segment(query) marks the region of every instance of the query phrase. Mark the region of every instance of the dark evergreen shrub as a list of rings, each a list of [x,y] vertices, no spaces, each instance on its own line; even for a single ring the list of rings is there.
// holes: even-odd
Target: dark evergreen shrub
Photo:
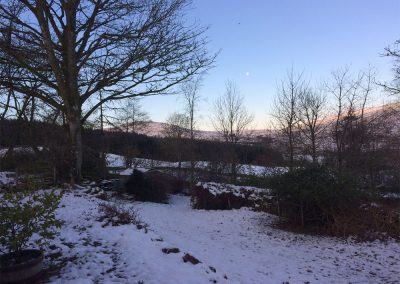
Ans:
[[[314,166],[315,167],[302,168],[296,169],[285,174],[272,178],[270,184],[274,194],[277,198],[282,213],[287,217],[289,222],[298,223],[303,225],[312,224],[327,225],[335,221],[335,217],[337,212],[352,205],[351,204],[359,194],[349,180],[342,177],[339,179],[336,174],[324,167]]]
[[[215,195],[211,193],[202,187],[200,186],[195,186],[193,192],[193,201],[192,206],[194,209],[217,210],[225,210],[238,209],[245,206],[249,206],[252,204],[248,200],[242,197],[237,196],[232,193],[227,192]]]
[[[297,169],[280,176],[274,177],[271,181],[271,187],[276,198],[279,202],[279,214],[284,217],[289,223],[311,228],[317,228],[319,232],[324,232],[339,236],[353,235],[365,240],[384,239],[388,237],[399,238],[400,234],[400,227],[398,206],[388,203],[357,188],[352,177],[339,176],[328,169],[323,167],[312,167],[308,168]]]
[[[140,171],[135,169],[132,174],[129,178],[125,185],[125,188],[127,192],[134,195],[137,200],[142,201],[146,201],[164,203],[167,201],[168,197],[167,192],[167,188],[161,185],[148,177],[144,173]]]
[[[96,179],[105,178],[106,172],[106,168],[105,161],[106,160],[101,158],[100,154],[91,148],[84,146],[83,150],[83,152],[82,175],[86,178],[92,179],[92,180]]]

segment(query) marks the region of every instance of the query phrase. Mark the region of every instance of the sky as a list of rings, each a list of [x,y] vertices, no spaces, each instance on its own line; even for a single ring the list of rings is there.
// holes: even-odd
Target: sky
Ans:
[[[332,71],[341,67],[348,66],[355,72],[366,67],[370,64],[378,69],[378,78],[383,81],[391,79],[391,59],[382,56],[385,47],[393,44],[395,40],[400,39],[400,0],[245,0],[194,0],[192,6],[187,13],[188,22],[196,21],[201,25],[208,27],[207,35],[210,42],[208,46],[210,52],[220,51],[213,69],[205,76],[200,93],[203,99],[199,107],[200,129],[213,129],[210,120],[210,111],[213,101],[224,92],[226,80],[234,81],[245,98],[247,109],[255,115],[255,128],[265,128],[271,110],[271,106],[276,90],[277,83],[285,77],[286,73],[292,66],[295,71],[302,72],[313,83],[327,79]],[[150,114],[153,121],[164,121],[170,113],[183,110],[183,100],[177,96],[160,97],[156,96],[142,99],[143,108]]]

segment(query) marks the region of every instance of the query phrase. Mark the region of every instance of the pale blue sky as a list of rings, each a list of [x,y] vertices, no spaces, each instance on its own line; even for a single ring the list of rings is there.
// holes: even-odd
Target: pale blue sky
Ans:
[[[287,70],[293,65],[294,69],[305,72],[312,81],[319,81],[327,77],[332,70],[349,64],[355,71],[371,64],[377,67],[381,80],[389,80],[391,75],[391,61],[381,56],[384,48],[400,38],[400,0],[274,0],[193,0],[193,8],[188,13],[188,21],[197,20],[201,25],[210,26],[207,34],[210,40],[209,49],[213,51],[221,50],[214,69],[210,70],[204,81],[204,85],[201,91],[204,100],[200,107],[203,119],[202,128],[209,128],[208,113],[212,101],[223,93],[225,81],[229,79],[236,82],[245,98],[248,109],[255,114],[258,128],[262,128],[266,120],[276,88],[276,83],[284,77]],[[164,121],[168,114],[181,109],[181,102],[175,97],[159,97],[143,98],[142,105],[154,121]]]

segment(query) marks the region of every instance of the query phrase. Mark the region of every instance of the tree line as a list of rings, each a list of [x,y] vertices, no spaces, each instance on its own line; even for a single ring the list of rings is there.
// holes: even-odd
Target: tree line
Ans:
[[[377,106],[376,101],[382,96],[386,95],[381,88],[394,90],[398,84],[397,79],[388,83],[377,82],[375,69],[371,67],[356,73],[351,72],[348,66],[331,72],[331,77],[317,86],[312,86],[302,73],[297,73],[292,69],[287,73],[287,77],[279,84],[274,103],[273,119],[275,123],[276,137],[278,144],[283,146],[284,152],[289,168],[294,169],[303,160],[315,165],[323,164],[337,171],[339,177],[350,176],[359,182],[362,187],[373,189],[388,187],[399,187],[399,135],[398,126],[399,110],[396,96],[392,98],[392,102]]]
[[[97,127],[101,129],[101,137],[105,136],[104,124],[126,133],[139,131],[149,119],[139,106],[138,98],[153,95],[184,94],[184,112],[172,114],[165,130],[168,141],[174,141],[177,161],[188,158],[191,163],[191,177],[193,181],[196,159],[196,132],[199,95],[203,75],[215,64],[217,53],[208,52],[207,45],[206,28],[181,21],[190,5],[189,0],[123,1],[104,0],[32,1],[28,0],[14,1],[0,0],[0,121],[3,125],[7,119],[15,119],[31,123],[38,121],[62,126],[69,140],[59,144],[63,146],[62,158],[67,160],[71,184],[81,179],[85,143],[82,139],[82,130]],[[400,54],[398,41],[386,48],[384,55],[393,59],[394,79],[390,82],[377,82],[373,67],[354,74],[347,67],[333,71],[330,79],[318,86],[312,86],[303,75],[291,70],[278,86],[273,115],[275,125],[268,139],[283,153],[290,169],[294,168],[303,157],[311,157],[312,164],[323,162],[332,166],[340,173],[354,173],[364,180],[366,175],[371,187],[377,187],[384,176],[382,170],[397,173],[398,141],[396,125],[397,104],[390,104],[378,111],[371,111],[373,96],[377,87],[394,97],[399,95]],[[235,182],[242,160],[237,151],[246,141],[254,117],[244,104],[244,97],[234,82],[227,81],[224,93],[214,103],[212,109],[212,123],[223,139],[223,154],[217,155],[229,169],[231,179]],[[127,156],[138,155],[130,144],[124,151]],[[17,142],[21,133],[9,133],[9,129],[1,134],[15,136]],[[103,143],[100,150],[102,160],[107,147]]]

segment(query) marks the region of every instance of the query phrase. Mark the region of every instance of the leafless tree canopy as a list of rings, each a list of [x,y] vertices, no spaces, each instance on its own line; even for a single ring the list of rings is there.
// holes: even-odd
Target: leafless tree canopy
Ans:
[[[167,122],[163,130],[166,137],[178,139],[180,139],[188,136],[189,132],[189,118],[186,114],[182,113],[178,113],[176,112],[169,115],[166,121]]]
[[[201,98],[199,91],[202,81],[202,76],[200,75],[190,79],[182,84],[181,91],[184,97],[185,109],[185,113],[187,114],[189,121],[189,130],[190,146],[188,150],[190,157],[190,178],[189,191],[192,193],[195,183],[195,169],[196,165],[195,156],[195,145],[196,131],[198,119],[198,116],[197,116],[199,105]]]
[[[351,75],[349,67],[345,67],[332,72],[331,80],[326,85],[326,90],[334,99],[335,103],[334,112],[334,117],[332,131],[332,137],[336,149],[338,169],[340,173],[343,167],[344,152],[347,148],[355,146],[360,147],[363,143],[366,125],[365,124],[365,112],[368,102],[371,98],[371,94],[373,90],[374,72],[371,67],[366,71],[361,71],[355,76]],[[355,151],[360,151],[360,149],[352,149]],[[350,141],[352,145],[348,145]],[[350,138],[350,136],[355,136]]]
[[[245,136],[245,132],[252,122],[254,118],[253,114],[249,113],[244,104],[244,98],[240,93],[238,87],[231,81],[227,81],[226,86],[225,93],[218,98],[214,103],[212,122],[215,129],[224,138],[226,145],[226,153],[225,157],[221,157],[222,162],[228,164],[229,169],[232,182],[236,181],[240,165],[238,163],[237,154],[235,150],[235,145],[239,143]]]
[[[287,77],[278,86],[277,94],[273,106],[273,117],[277,125],[278,129],[282,131],[283,137],[285,138],[288,149],[289,157],[289,164],[291,169],[293,167],[294,159],[295,138],[297,127],[299,120],[298,112],[300,96],[307,90],[307,85],[302,76],[302,74],[295,74],[293,68],[287,72]]]
[[[203,35],[205,29],[197,26],[189,26],[184,23],[183,12],[189,3],[185,0],[23,0],[0,0],[0,63],[1,69],[0,86],[4,87],[28,96],[37,98],[65,114],[69,129],[76,167],[73,171],[75,176],[80,176],[81,152],[81,140],[80,125],[100,106],[108,101],[125,99],[131,97],[170,93],[171,87],[211,66],[215,56],[209,56],[205,48],[206,39]],[[99,94],[100,90],[102,94],[101,100]]]
[[[298,107],[298,113],[299,127],[301,134],[305,139],[302,143],[306,145],[307,150],[312,156],[313,163],[317,163],[317,151],[319,139],[323,132],[327,128],[326,115],[326,95],[322,92],[315,90],[310,87],[307,87],[300,93]]]
[[[212,122],[215,129],[224,137],[225,141],[232,143],[237,143],[242,139],[245,131],[253,121],[254,116],[248,112],[244,104],[244,97],[240,93],[237,86],[233,82],[229,81],[226,84],[226,89],[224,94],[215,101],[214,106],[214,110]]]
[[[118,1],[1,1],[0,14],[3,20],[0,24],[1,32],[1,65],[12,65],[15,71],[10,78],[2,78],[2,85],[12,86],[15,90],[39,97],[56,108],[67,108],[71,96],[69,88],[76,89],[81,106],[98,91],[104,90],[103,102],[133,96],[155,94],[167,91],[167,87],[176,83],[204,68],[209,66],[211,58],[206,55],[204,48],[205,40],[200,38],[205,29],[185,28],[179,19],[181,10],[187,5],[186,1],[136,1],[132,0]],[[84,121],[101,102],[88,110],[83,116]],[[73,76],[77,77],[76,87],[71,85]]]
[[[389,93],[393,95],[400,95],[400,39],[395,42],[393,46],[389,46],[385,48],[385,52],[384,55],[393,59],[393,67],[392,69],[394,74],[392,83],[381,83],[380,85],[384,87],[385,90]]]
[[[128,99],[124,104],[123,102],[121,106],[113,108],[115,116],[108,120],[108,123],[120,130],[126,132],[126,133],[131,132],[137,133],[145,130],[150,120],[149,114],[143,110],[139,98]]]
[[[178,176],[181,177],[182,158],[183,154],[186,149],[184,143],[183,138],[187,138],[190,134],[189,125],[190,127],[190,120],[188,116],[184,113],[173,112],[168,117],[166,121],[167,123],[164,128],[164,133],[167,138],[173,138],[168,141],[172,143],[172,150],[178,162]]]
[[[201,97],[199,91],[202,81],[202,76],[196,76],[185,82],[181,85],[181,91],[184,98],[185,112],[189,118],[189,122],[190,138],[193,139],[195,138],[197,123],[197,114]]]

